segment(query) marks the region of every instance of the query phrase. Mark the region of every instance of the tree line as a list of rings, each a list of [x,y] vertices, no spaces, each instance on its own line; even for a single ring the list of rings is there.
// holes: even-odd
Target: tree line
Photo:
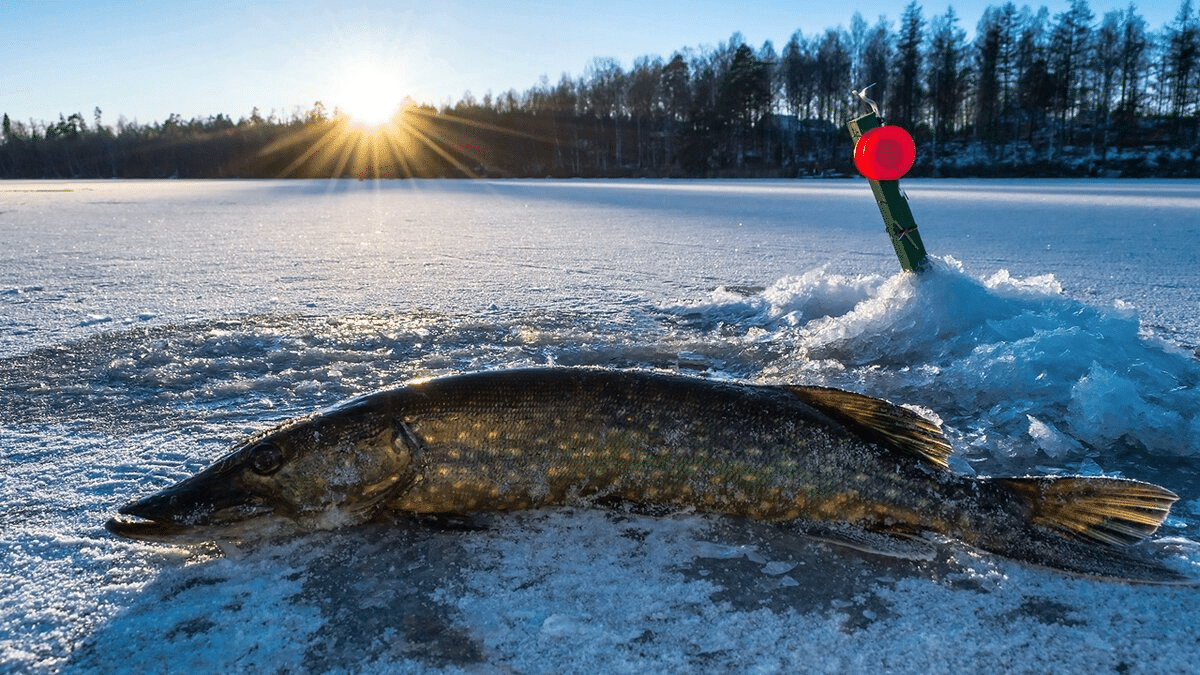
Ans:
[[[886,122],[908,128],[919,144],[917,175],[1200,175],[1200,13],[1190,0],[1182,0],[1173,22],[1152,31],[1134,5],[1096,17],[1085,0],[1075,0],[1059,15],[1010,2],[985,9],[970,43],[954,9],[927,19],[917,1],[909,3],[895,24],[882,16],[872,25],[856,12],[849,23],[806,36],[797,30],[780,50],[769,41],[754,49],[738,32],[715,47],[681,49],[667,58],[647,56],[636,59],[628,71],[612,58],[595,58],[581,75],[478,98],[467,92],[456,103],[410,105],[396,120],[386,140],[354,138],[346,117],[322,106],[264,117],[257,110],[236,121],[225,115],[184,121],[175,114],[162,123],[105,125],[98,107],[90,124],[79,112],[50,123],[12,121],[5,113],[0,148],[0,177],[631,176],[800,176],[851,173],[851,147],[844,122],[869,110],[851,91],[857,90],[877,104]]]

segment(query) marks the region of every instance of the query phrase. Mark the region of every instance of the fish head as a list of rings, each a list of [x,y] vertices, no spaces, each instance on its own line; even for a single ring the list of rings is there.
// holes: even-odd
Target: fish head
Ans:
[[[135,539],[173,543],[196,543],[206,541],[236,541],[353,525],[371,520],[377,506],[388,496],[409,487],[416,480],[418,444],[407,426],[381,413],[355,406],[294,420],[248,438],[235,445],[228,454],[195,475],[147,497],[125,504],[105,526],[114,534]]]

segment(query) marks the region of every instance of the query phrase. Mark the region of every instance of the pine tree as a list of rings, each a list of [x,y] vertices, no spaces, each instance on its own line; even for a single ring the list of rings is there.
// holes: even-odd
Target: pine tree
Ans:
[[[958,25],[958,18],[953,7],[949,7],[944,15],[935,18],[932,24],[930,46],[928,57],[927,80],[933,122],[932,127],[936,139],[946,139],[951,135],[955,120],[959,113],[964,99],[967,79],[964,62],[966,34]]]
[[[906,6],[900,21],[898,51],[895,67],[896,79],[887,116],[891,122],[913,130],[918,119],[924,95],[921,85],[922,45],[925,38],[924,31],[925,23],[920,5],[914,0]]]
[[[771,97],[770,74],[766,63],[756,57],[752,49],[743,43],[737,47],[730,65],[719,85],[717,96],[717,118],[727,125],[726,161],[731,161],[738,167],[742,166],[747,151],[753,147],[755,133],[770,109]]]
[[[1193,121],[1185,120],[1185,116],[1194,116],[1196,108],[1194,79],[1197,73],[1200,56],[1200,25],[1194,12],[1191,0],[1183,0],[1175,20],[1167,27],[1165,35],[1166,41],[1165,83],[1169,92],[1170,113],[1175,119],[1179,145],[1194,139],[1185,138],[1185,133]]]
[[[999,117],[1000,82],[998,71],[998,65],[1000,53],[1001,26],[997,16],[1000,10],[989,6],[977,27],[977,36],[975,44],[976,76],[975,101],[975,137],[995,144],[997,137],[997,128]]]
[[[1121,18],[1118,66],[1119,94],[1119,101],[1114,112],[1114,120],[1118,142],[1123,145],[1134,143],[1138,117],[1141,111],[1143,95],[1143,85],[1149,65],[1147,55],[1149,44],[1146,21],[1137,13],[1131,4],[1123,13]]]
[[[1043,6],[1036,14],[1023,10],[1020,19],[1020,33],[1014,55],[1014,77],[1016,106],[1020,112],[1020,122],[1026,129],[1026,139],[1033,144],[1039,131],[1043,130],[1054,96],[1054,82],[1047,63],[1047,50],[1045,42],[1045,31],[1049,15],[1048,10]],[[1014,139],[1021,134],[1014,132]]]

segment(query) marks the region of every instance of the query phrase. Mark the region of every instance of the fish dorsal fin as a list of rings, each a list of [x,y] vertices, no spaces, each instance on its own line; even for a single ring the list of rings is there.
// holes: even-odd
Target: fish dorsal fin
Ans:
[[[948,460],[953,448],[943,435],[939,425],[908,409],[877,398],[833,388],[789,385],[785,389],[839,424],[851,433],[868,442],[932,464],[942,469],[949,469]]]

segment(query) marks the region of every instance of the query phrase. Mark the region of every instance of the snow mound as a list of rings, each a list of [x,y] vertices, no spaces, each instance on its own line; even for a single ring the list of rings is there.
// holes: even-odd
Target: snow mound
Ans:
[[[1193,355],[1144,331],[1136,313],[1123,303],[1102,309],[1065,296],[1053,274],[1019,278],[1002,269],[985,278],[972,276],[953,258],[935,259],[928,273],[849,277],[817,271],[779,280],[767,288],[747,295],[722,287],[700,302],[665,307],[665,311],[735,348],[774,345],[776,359],[758,375],[766,381],[808,381],[850,388],[934,410],[970,444],[1003,456],[1033,456],[1040,451],[1053,458],[1133,450],[1159,455],[1200,456],[1200,365]]]

